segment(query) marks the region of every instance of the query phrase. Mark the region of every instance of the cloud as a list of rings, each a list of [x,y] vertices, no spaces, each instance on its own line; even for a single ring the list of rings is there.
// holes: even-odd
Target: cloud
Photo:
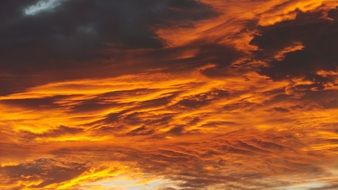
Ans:
[[[319,0],[294,0],[262,1],[240,0],[235,1],[213,0],[146,0],[56,1],[25,0],[21,1],[3,0],[0,4],[0,41],[0,65],[3,69],[0,73],[0,189],[8,190],[25,189],[72,189],[76,190],[101,189],[139,188],[176,190],[229,189],[283,189],[321,182],[328,185],[320,188],[335,188],[337,177],[337,99],[336,44],[337,10]],[[25,10],[31,10],[29,15],[25,14]]]
[[[266,61],[268,65],[259,71],[263,74],[269,76],[273,79],[289,79],[302,77],[313,82],[320,84],[332,82],[333,78],[326,78],[318,74],[319,71],[336,71],[337,69],[338,58],[336,52],[338,41],[338,39],[336,35],[338,22],[337,9],[331,9],[325,16],[323,11],[315,11],[306,13],[298,12],[297,17],[293,20],[285,21],[269,26],[259,28],[259,34],[250,42],[253,44],[258,46],[259,50],[256,55]],[[286,53],[285,57],[280,60],[272,57],[276,54],[294,43],[298,43],[302,44],[303,48],[294,50],[290,52]]]
[[[0,104],[2,104],[15,107],[20,107],[28,109],[36,110],[41,109],[53,109],[60,108],[60,106],[57,102],[67,97],[65,96],[52,96],[54,97],[35,98],[30,98],[14,99],[10,99],[0,100]]]
[[[253,130],[239,130],[228,134],[211,136],[200,136],[198,138],[180,142],[170,141],[159,143],[155,146],[140,142],[134,148],[126,147],[123,144],[114,146],[110,146],[95,144],[89,145],[85,147],[70,148],[55,151],[54,154],[64,158],[76,155],[83,158],[86,156],[92,157],[95,152],[97,162],[104,163],[118,162],[121,163],[135,163],[134,168],[138,168],[143,172],[160,176],[164,176],[174,182],[178,182],[180,188],[195,189],[201,189],[214,186],[219,185],[220,189],[230,185],[241,189],[245,189],[241,184],[257,188],[273,188],[284,183],[282,178],[278,180],[278,176],[284,175],[293,176],[297,179],[301,174],[304,177],[319,176],[325,173],[325,169],[321,166],[322,160],[325,156],[321,158],[315,158],[310,154],[305,154],[302,150],[305,146],[299,143],[299,139],[291,131],[275,132],[261,132]],[[275,180],[273,184],[268,184],[270,183],[263,178],[267,177]]]
[[[28,141],[34,140],[37,138],[56,138],[64,136],[74,136],[79,134],[83,132],[83,129],[79,128],[63,126],[59,126],[58,128],[52,129],[47,131],[43,133],[35,133],[22,131],[22,138]]]
[[[99,2],[89,1],[22,1],[14,3],[6,0],[1,2],[3,18],[0,26],[1,32],[0,59],[2,70],[0,74],[1,79],[0,83],[5,86],[2,93],[9,93],[17,90],[6,85],[11,82],[17,88],[34,85],[42,83],[41,78],[45,78],[44,82],[83,76],[81,70],[86,73],[97,69],[103,71],[107,68],[107,60],[110,60],[108,65],[124,64],[115,58],[125,55],[114,53],[111,49],[118,48],[126,49],[161,48],[166,44],[155,33],[155,28],[172,26],[187,27],[195,21],[212,17],[216,15],[211,8],[197,1],[191,0],[176,1],[178,0],[150,1],[137,0],[115,1],[104,0]],[[22,77],[26,82],[20,84],[15,81],[18,76]],[[114,76],[114,70],[109,73]],[[47,11],[50,7],[54,11]],[[22,11],[29,14],[22,14]]]
[[[217,90],[213,90],[206,93],[198,94],[194,96],[190,97],[187,97],[179,101],[175,106],[182,108],[192,108],[192,109],[200,107],[204,105],[207,105],[211,103],[211,101],[216,101],[219,99],[225,98],[229,96],[229,93],[223,90],[219,90],[215,89]]]
[[[61,4],[63,0],[43,0],[39,1],[35,4],[28,7],[23,10],[24,14],[28,16],[34,16],[40,14],[42,12],[50,11],[61,5]]]
[[[61,162],[56,160],[50,159],[40,159],[34,161],[17,165],[0,167],[0,175],[9,178],[9,184],[14,184],[18,181],[25,181],[29,182],[29,181],[33,182],[32,185],[29,185],[30,188],[42,188],[51,184],[58,183],[69,180],[79,175],[88,168],[83,164],[74,163],[68,162]],[[21,184],[18,184],[19,189]],[[37,182],[34,185],[34,181]]]

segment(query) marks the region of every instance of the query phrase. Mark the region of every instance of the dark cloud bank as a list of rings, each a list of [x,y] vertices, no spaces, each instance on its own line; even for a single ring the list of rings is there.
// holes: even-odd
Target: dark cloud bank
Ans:
[[[0,30],[0,64],[1,68],[0,77],[0,83],[3,88],[0,93],[4,94],[19,90],[28,86],[54,80],[58,80],[81,75],[81,70],[102,67],[102,60],[120,56],[111,52],[112,48],[133,49],[145,48],[158,49],[164,47],[164,42],[154,32],[154,28],[173,26],[188,27],[195,21],[212,17],[217,14],[209,7],[194,0],[126,0],[122,1],[112,0],[93,1],[89,0],[77,1],[61,1],[60,5],[49,11],[43,11],[34,15],[25,15],[24,10],[28,7],[37,3],[37,0],[14,1],[6,0],[0,2],[1,21]],[[108,64],[123,64],[112,61]]]
[[[334,78],[326,78],[318,75],[317,72],[321,70],[328,71],[336,71],[338,64],[338,56],[337,52],[338,46],[338,8],[330,11],[325,18],[323,12],[318,11],[318,12],[305,13],[299,12],[296,19],[279,23],[271,26],[260,28],[260,35],[254,38],[251,43],[259,47],[261,49],[256,53],[257,57],[265,59],[269,64],[267,67],[261,68],[260,72],[276,80],[284,79],[288,79],[296,77],[302,77],[310,80],[320,85],[334,80]],[[303,44],[304,49],[288,53],[283,60],[277,60],[272,58],[275,53],[297,42]]]
[[[175,26],[188,27],[194,22],[217,16],[216,12],[211,7],[194,0],[140,0],[110,1],[106,0],[96,1],[85,0],[81,1],[61,1],[60,5],[49,11],[41,12],[35,15],[24,15],[24,9],[39,2],[35,0],[15,1],[5,0],[0,3],[1,20],[0,31],[0,83],[2,87],[0,94],[6,94],[23,90],[28,87],[53,81],[64,80],[85,77],[113,76],[124,69],[107,70],[107,65],[118,65],[123,68],[127,50],[144,49],[151,49],[140,57],[148,63],[142,63],[138,69],[145,70],[149,68],[171,68],[188,69],[213,62],[217,66],[207,70],[203,73],[209,76],[218,75],[232,63],[243,55],[232,47],[228,47],[212,42],[195,42],[186,46],[172,49],[163,49],[166,43],[155,34],[154,28]],[[337,9],[329,11],[328,18],[324,19],[321,12],[304,13],[299,12],[296,19],[279,23],[266,27],[259,27],[260,35],[254,37],[251,43],[261,49],[254,54],[256,58],[265,60],[269,65],[260,69],[261,73],[277,80],[296,77],[302,77],[312,80],[319,85],[335,80],[331,78],[319,76],[316,72],[320,70],[336,71],[338,60],[336,51],[338,42],[337,32]],[[283,60],[276,60],[272,58],[275,53],[297,41],[304,45],[304,49],[288,53]],[[179,52],[190,49],[198,49],[197,54],[190,58],[177,58]],[[136,67],[126,69],[129,71],[137,69]]]

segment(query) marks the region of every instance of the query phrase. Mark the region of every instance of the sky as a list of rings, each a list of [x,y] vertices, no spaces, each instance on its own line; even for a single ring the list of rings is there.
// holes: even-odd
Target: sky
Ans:
[[[0,0],[0,190],[7,190],[332,190],[338,188],[338,1],[333,0],[97,0]]]

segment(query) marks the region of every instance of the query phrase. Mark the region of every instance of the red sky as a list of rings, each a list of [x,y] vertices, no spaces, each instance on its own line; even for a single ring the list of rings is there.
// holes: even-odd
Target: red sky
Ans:
[[[234,190],[333,190],[338,188],[338,46],[338,2],[334,0],[125,0],[76,1],[65,0],[1,0],[0,8],[0,190]]]

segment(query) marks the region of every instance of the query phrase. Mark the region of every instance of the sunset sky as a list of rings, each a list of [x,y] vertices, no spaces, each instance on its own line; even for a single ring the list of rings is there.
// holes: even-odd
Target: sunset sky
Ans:
[[[0,190],[338,190],[338,0],[0,0]]]

